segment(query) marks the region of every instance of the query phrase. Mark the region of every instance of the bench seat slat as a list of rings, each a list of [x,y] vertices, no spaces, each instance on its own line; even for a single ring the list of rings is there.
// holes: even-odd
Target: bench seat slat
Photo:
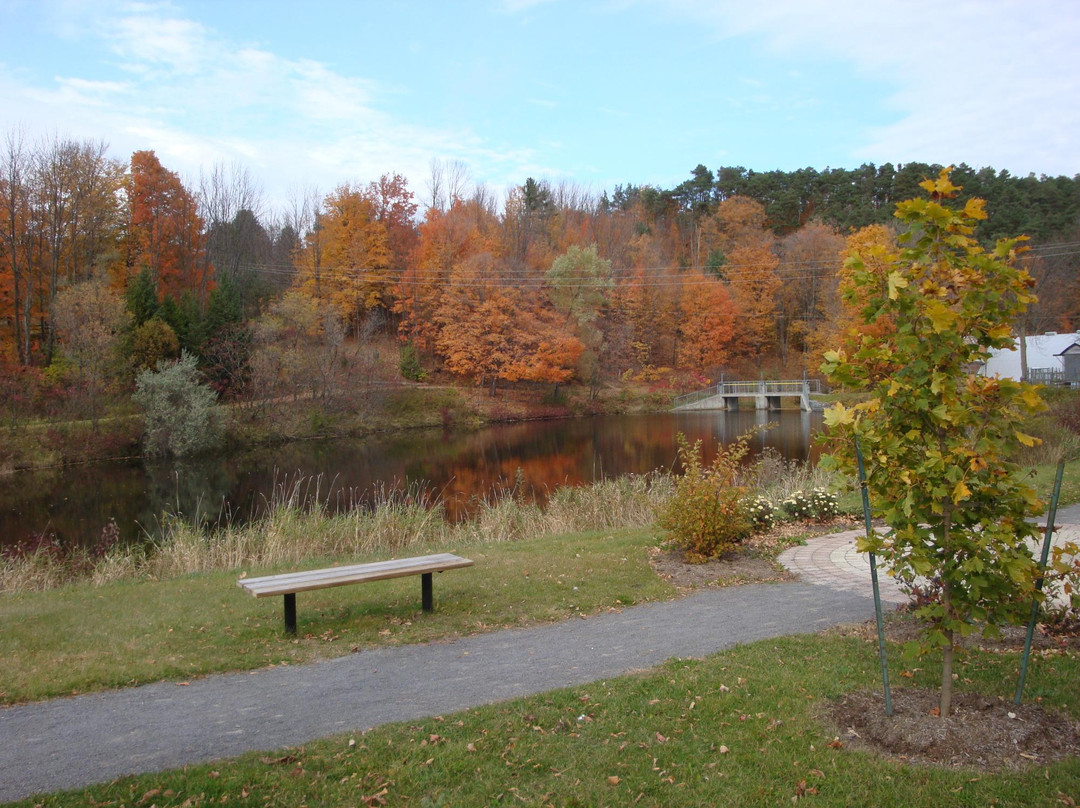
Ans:
[[[239,584],[244,587],[270,582],[302,581],[311,577],[345,575],[361,572],[377,573],[402,569],[415,570],[428,565],[452,564],[462,560],[459,556],[446,553],[441,554],[352,565],[326,568],[242,579]]]
[[[256,597],[265,597],[313,590],[369,581],[374,581],[472,566],[472,560],[447,553],[419,557],[275,575],[239,580],[238,584],[249,591]]]

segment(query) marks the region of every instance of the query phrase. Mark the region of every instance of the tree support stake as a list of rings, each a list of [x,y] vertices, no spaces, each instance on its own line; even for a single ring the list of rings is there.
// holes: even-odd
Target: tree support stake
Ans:
[[[1018,705],[1021,703],[1025,683],[1034,631],[1038,616],[1039,608],[1039,599],[1038,594],[1042,589],[1047,567],[1051,542],[1065,465],[1065,460],[1061,459],[1057,467],[1050,508],[1048,515],[1041,555],[1038,570],[1038,577],[1035,585],[1037,594],[1033,598],[1030,618],[1026,634],[1017,688],[1013,702]]]
[[[870,552],[869,557],[875,609],[878,638],[879,654],[883,685],[886,715],[892,717],[893,710],[888,672],[883,620],[883,613],[875,554]],[[860,445],[856,436],[854,442],[857,462],[865,525],[865,533],[868,540],[872,538],[873,532],[872,521],[864,463]]]

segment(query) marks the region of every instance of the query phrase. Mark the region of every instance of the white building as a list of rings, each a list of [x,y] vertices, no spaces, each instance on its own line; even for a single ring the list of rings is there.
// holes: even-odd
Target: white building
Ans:
[[[1026,337],[1028,380],[1041,383],[1064,381],[1064,354],[1075,345],[1080,345],[1080,333],[1063,333],[1049,332],[1044,334]],[[1015,350],[995,350],[982,370],[985,375],[996,375],[1017,380],[1021,379],[1021,358],[1018,344]]]

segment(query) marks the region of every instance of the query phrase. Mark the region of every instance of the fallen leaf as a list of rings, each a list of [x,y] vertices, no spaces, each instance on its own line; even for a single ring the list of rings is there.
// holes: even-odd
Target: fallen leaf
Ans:
[[[293,755],[288,755],[278,758],[262,757],[260,761],[267,765],[282,765],[292,763],[297,761],[297,757]]]
[[[362,803],[370,808],[377,806],[381,806],[386,804],[385,795],[388,794],[388,789],[384,788],[380,791],[371,795],[361,797]]]
[[[621,781],[620,777],[616,776],[609,776],[607,779],[608,784],[612,786],[618,785]]]

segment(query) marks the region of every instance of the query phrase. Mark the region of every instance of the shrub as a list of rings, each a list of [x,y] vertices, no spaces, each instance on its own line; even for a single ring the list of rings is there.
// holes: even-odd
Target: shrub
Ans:
[[[825,520],[834,518],[838,516],[840,511],[839,507],[839,503],[836,495],[822,488],[814,488],[809,497],[812,518],[819,520]]]
[[[772,528],[777,520],[777,512],[772,502],[765,497],[757,496],[746,501],[744,507],[754,532],[763,532]]]
[[[414,345],[409,343],[401,348],[399,369],[402,376],[409,381],[421,382],[425,381],[427,377],[427,373],[423,368],[420,362],[418,353]]]
[[[674,493],[659,514],[658,525],[669,533],[674,543],[683,550],[688,561],[698,563],[720,555],[746,538],[751,532],[751,523],[744,504],[744,489],[735,485],[742,458],[747,454],[749,436],[743,436],[729,447],[720,446],[711,466],[705,467],[702,460],[700,439],[691,446],[681,432],[677,437],[679,458],[684,468],[682,476],[676,481]]]
[[[825,520],[835,518],[840,512],[838,499],[836,495],[823,488],[818,487],[809,492],[797,491],[782,502],[782,510],[789,520]]]
[[[812,514],[810,502],[806,495],[802,491],[798,491],[783,501],[782,506],[783,512],[789,520],[807,520],[812,518]]]
[[[143,410],[145,425],[145,439],[147,451],[152,454],[169,454],[180,457],[196,454],[216,447],[221,440],[222,426],[216,403],[217,394],[199,381],[195,358],[184,351],[180,360],[172,364],[161,362],[156,371],[144,371],[138,375],[133,401]]]

